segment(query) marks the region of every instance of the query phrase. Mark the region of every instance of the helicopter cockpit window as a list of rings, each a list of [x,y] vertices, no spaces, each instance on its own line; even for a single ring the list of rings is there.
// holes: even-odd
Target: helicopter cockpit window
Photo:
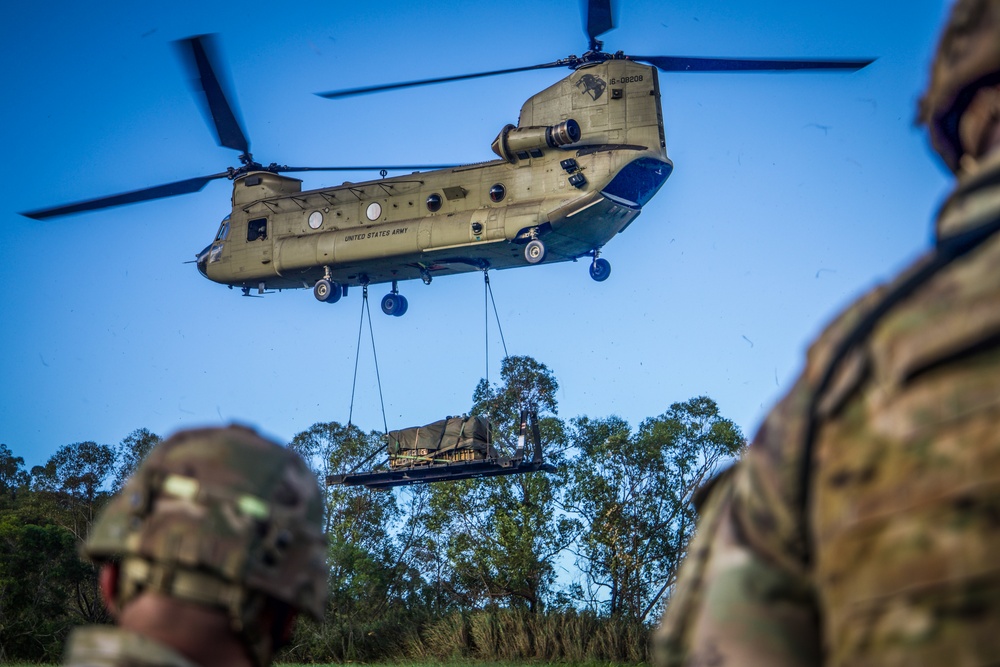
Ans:
[[[227,215],[223,220],[219,228],[217,235],[215,239],[216,242],[223,241],[227,238],[229,232],[230,220],[230,216]]]
[[[428,196],[426,200],[426,204],[427,208],[430,212],[435,212],[440,210],[442,204],[442,200],[440,195],[435,193]]]
[[[267,218],[249,220],[247,230],[247,241],[264,240],[267,238]]]

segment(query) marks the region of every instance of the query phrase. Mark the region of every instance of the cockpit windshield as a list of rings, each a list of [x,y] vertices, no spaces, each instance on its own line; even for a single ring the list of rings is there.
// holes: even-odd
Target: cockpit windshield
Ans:
[[[229,231],[230,223],[230,215],[226,215],[221,224],[218,231],[215,241],[217,242],[225,240],[228,235]]]

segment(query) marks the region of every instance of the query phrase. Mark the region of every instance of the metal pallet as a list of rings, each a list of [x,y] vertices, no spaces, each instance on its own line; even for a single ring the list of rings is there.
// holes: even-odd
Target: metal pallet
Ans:
[[[556,470],[553,465],[539,461],[517,461],[510,459],[486,459],[482,460],[408,467],[391,470],[327,476],[327,484],[341,484],[349,486],[362,485],[370,489],[385,489],[405,485],[508,475],[539,471],[552,472]]]
[[[555,472],[556,467],[543,461],[536,414],[524,412],[521,416],[520,432],[514,456],[498,456],[479,460],[424,464],[358,473],[331,475],[326,478],[327,485],[365,486],[370,489],[386,489],[398,486],[467,479],[512,475],[538,471]],[[526,437],[530,429],[534,453],[530,460],[526,459]]]

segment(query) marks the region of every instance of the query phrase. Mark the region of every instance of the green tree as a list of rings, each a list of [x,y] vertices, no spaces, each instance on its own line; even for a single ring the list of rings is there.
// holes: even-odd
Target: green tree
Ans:
[[[420,573],[415,564],[423,527],[414,517],[420,515],[421,494],[406,493],[408,513],[401,513],[395,493],[371,490],[361,486],[326,485],[326,532],[329,545],[330,599],[324,624],[317,626],[302,624],[297,634],[296,648],[286,656],[293,661],[386,659],[400,653],[406,640],[406,632],[415,632],[415,619],[419,617]],[[294,437],[289,447],[304,457],[323,483],[329,475],[350,473],[369,469],[373,460],[387,457],[385,441],[378,432],[365,433],[355,426],[331,422],[315,425]]]
[[[23,660],[54,662],[58,659],[66,636],[71,627],[80,622],[79,608],[74,597],[84,588],[80,585],[93,577],[93,569],[80,560],[77,554],[77,543],[70,531],[55,525],[21,524],[12,513],[0,518],[0,662]]]
[[[121,491],[127,481],[156,444],[161,441],[161,437],[145,428],[139,428],[127,435],[118,445],[115,450],[117,464],[112,485],[113,492]]]
[[[70,628],[81,623],[106,621],[107,615],[98,599],[95,568],[78,557],[78,547],[96,513],[107,497],[107,480],[113,468],[114,454],[110,447],[84,442],[62,447],[42,466],[35,466],[29,476],[23,469],[23,460],[0,445],[0,484],[17,490],[16,494],[4,494],[0,506],[0,660],[40,660],[52,662],[58,659],[64,639]]]
[[[84,540],[99,509],[108,496],[107,484],[114,467],[115,455],[111,447],[89,441],[62,446],[43,466],[35,466],[31,472],[34,491],[48,495],[61,510],[56,517],[56,522],[71,531],[78,540]]]
[[[87,441],[63,446],[42,466],[31,468],[32,492],[30,501],[18,510],[22,515],[29,514],[31,518],[25,522],[43,526],[56,525],[70,533],[75,541],[74,552],[79,544],[86,539],[93,521],[110,496],[109,483],[114,471],[115,453],[110,446]],[[67,611],[83,622],[91,623],[105,621],[108,617],[98,594],[95,569],[88,563],[82,563],[83,570],[73,571],[78,577],[74,579],[67,599],[70,606]]]
[[[329,545],[330,589],[327,628],[314,630],[314,637],[328,644],[327,650],[342,659],[355,659],[365,654],[362,645],[375,640],[378,621],[386,617],[389,609],[400,606],[400,599],[406,589],[403,580],[409,569],[406,558],[395,538],[394,527],[400,517],[394,494],[369,490],[362,486],[326,485],[326,530]],[[323,483],[329,475],[349,473],[368,465],[371,459],[384,451],[383,440],[378,432],[365,433],[355,426],[331,422],[317,424],[294,437],[289,447],[303,456]]]
[[[12,504],[16,499],[19,492],[26,490],[30,481],[30,476],[24,468],[24,457],[14,456],[12,451],[4,444],[0,444],[0,509]]]
[[[557,513],[559,486],[551,475],[539,472],[433,485],[427,518],[429,549],[445,553],[451,567],[446,580],[436,582],[438,588],[447,588],[462,607],[503,606],[538,611],[552,594],[556,557],[572,540],[573,522]],[[538,412],[542,444],[549,459],[558,462],[565,445],[564,425],[555,415],[558,384],[546,366],[529,357],[508,357],[503,361],[500,384],[491,386],[483,379],[475,389],[473,413],[487,416],[493,424],[496,441],[514,442],[518,433],[521,410]]]
[[[644,420],[635,434],[627,423],[617,417],[595,420],[583,417],[573,420],[571,441],[579,452],[570,466],[572,483],[567,494],[567,508],[580,518],[584,528],[578,544],[578,563],[588,583],[585,598],[594,606],[603,607],[611,616],[642,623],[657,606],[672,582],[694,530],[695,518],[691,495],[725,461],[740,454],[746,442],[739,428],[731,421],[720,416],[716,402],[705,396],[674,404],[662,415]]]

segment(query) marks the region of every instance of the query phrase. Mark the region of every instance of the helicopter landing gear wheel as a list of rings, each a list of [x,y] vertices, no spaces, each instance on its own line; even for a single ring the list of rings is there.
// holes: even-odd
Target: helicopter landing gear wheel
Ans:
[[[408,302],[404,296],[396,293],[391,293],[384,296],[381,302],[381,309],[385,314],[398,317],[403,315],[408,310]]]
[[[589,269],[591,278],[596,281],[601,282],[605,281],[610,276],[611,270],[610,262],[602,258],[595,258]]]
[[[336,283],[324,278],[316,282],[313,292],[316,299],[321,302],[333,304],[340,300],[342,293],[340,286]]]
[[[542,241],[537,239],[533,239],[526,244],[524,251],[524,257],[529,264],[537,264],[541,262],[545,259],[546,249]]]

